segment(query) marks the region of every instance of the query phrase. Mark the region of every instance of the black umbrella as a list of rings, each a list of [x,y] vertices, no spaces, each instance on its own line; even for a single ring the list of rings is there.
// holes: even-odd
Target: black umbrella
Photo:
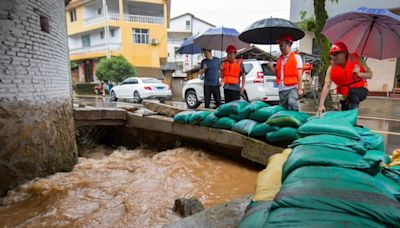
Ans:
[[[256,44],[277,44],[277,40],[284,35],[291,35],[294,41],[298,40],[304,37],[305,35],[304,31],[300,29],[297,25],[287,20],[279,18],[266,18],[268,19],[263,19],[255,22],[248,27],[239,35],[239,39],[244,42]]]

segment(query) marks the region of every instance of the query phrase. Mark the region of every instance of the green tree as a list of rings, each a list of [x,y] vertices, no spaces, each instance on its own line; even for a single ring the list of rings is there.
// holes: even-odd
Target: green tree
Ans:
[[[136,75],[136,71],[135,67],[128,62],[123,56],[115,56],[117,57],[112,57],[109,59],[103,58],[96,67],[96,74],[97,78],[101,81],[109,81],[120,82],[129,77],[133,77]]]

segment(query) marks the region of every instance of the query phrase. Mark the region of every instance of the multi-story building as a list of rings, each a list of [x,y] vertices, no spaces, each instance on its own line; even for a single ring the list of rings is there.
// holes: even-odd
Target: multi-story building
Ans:
[[[370,94],[383,95],[388,91],[392,91],[400,86],[400,59],[391,58],[393,59],[380,60],[368,58],[367,63],[374,75],[373,79],[368,80],[368,83]],[[359,7],[363,6],[371,8],[384,8],[391,9],[395,14],[400,14],[400,5],[399,1],[389,0],[381,0],[377,1],[361,0],[344,1],[341,0],[337,2],[326,1],[326,9],[329,17],[332,17],[342,13],[348,12]],[[290,20],[294,22],[301,22],[300,11],[306,11],[308,16],[313,16],[314,9],[313,8],[313,0],[291,0],[290,13]],[[306,36],[299,41],[299,51],[314,54],[318,54],[318,50],[315,42],[315,38],[312,32],[306,32]]]
[[[66,13],[68,37],[68,41],[70,53],[70,60],[76,62],[79,67],[79,82],[86,82],[96,81],[95,68],[100,59],[106,57],[108,51],[111,56],[122,55],[132,64],[136,67],[138,76],[154,77],[158,78],[162,77],[161,67],[167,60],[167,29],[169,21],[170,0],[72,0],[66,8]],[[106,2],[106,7],[102,4]],[[108,37],[105,32],[108,31]]]
[[[179,70],[185,71],[190,69],[197,65],[202,58],[202,54],[191,55],[185,54],[182,55],[177,53],[178,49],[183,42],[185,38],[195,35],[201,34],[211,27],[215,27],[214,25],[196,17],[188,12],[184,14],[170,19],[170,25],[168,31],[168,62],[176,64]]]

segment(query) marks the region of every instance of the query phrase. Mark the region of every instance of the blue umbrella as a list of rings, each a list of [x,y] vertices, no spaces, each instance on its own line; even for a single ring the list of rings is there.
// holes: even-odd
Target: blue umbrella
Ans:
[[[194,44],[202,48],[214,50],[217,50],[224,51],[229,45],[233,45],[238,49],[249,47],[249,44],[239,40],[238,35],[239,37],[239,32],[236,30],[232,28],[220,27],[216,27],[218,28],[211,28],[209,29],[205,32],[194,39]]]
[[[193,39],[197,37],[197,35],[196,35],[194,36],[193,36],[186,38],[179,48],[178,48],[177,52],[180,54],[197,54],[202,52],[202,48],[199,47],[193,43]]]

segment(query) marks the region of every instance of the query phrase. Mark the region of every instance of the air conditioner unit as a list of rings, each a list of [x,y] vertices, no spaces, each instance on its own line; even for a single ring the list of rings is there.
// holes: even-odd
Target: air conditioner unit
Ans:
[[[159,43],[158,39],[153,38],[151,41],[151,44],[154,45],[158,45]]]

